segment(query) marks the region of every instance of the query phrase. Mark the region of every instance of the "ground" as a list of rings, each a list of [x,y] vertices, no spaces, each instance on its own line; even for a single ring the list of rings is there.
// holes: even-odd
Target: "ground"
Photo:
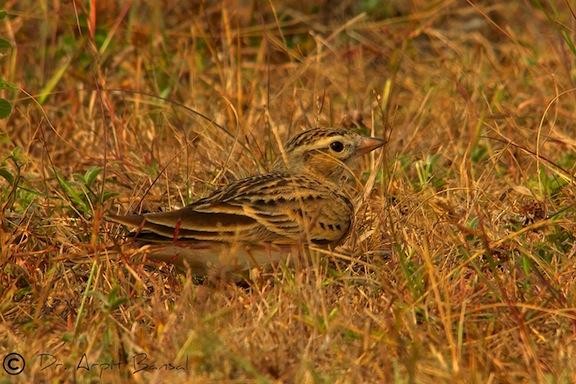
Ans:
[[[504,383],[570,383],[576,381],[576,127],[576,4],[562,0],[502,1],[275,1],[239,0],[199,2],[45,1],[5,1],[0,25],[1,113],[9,102],[13,110],[0,124],[0,358],[5,358],[0,382],[91,382]],[[312,250],[310,265],[264,273],[243,285],[222,282],[201,284],[169,265],[145,261],[142,252],[124,246],[125,229],[105,221],[105,214],[160,210],[183,206],[234,179],[268,170],[279,154],[279,144],[292,134],[312,126],[343,126],[388,139],[385,148],[357,162],[349,188],[357,195],[355,227],[345,245],[330,251]]]

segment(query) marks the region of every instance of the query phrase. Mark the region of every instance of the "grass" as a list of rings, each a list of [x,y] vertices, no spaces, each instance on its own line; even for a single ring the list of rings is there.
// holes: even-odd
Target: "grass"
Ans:
[[[179,382],[570,383],[576,379],[576,202],[575,63],[576,19],[572,3],[560,0],[512,2],[392,1],[384,7],[373,1],[341,1],[335,6],[320,2],[280,1],[207,2],[198,6],[183,2],[35,2],[25,0],[5,3],[0,36],[13,46],[2,57],[2,98],[12,103],[10,118],[0,121],[0,354],[18,352],[26,359],[26,369],[14,377],[0,371],[0,382]],[[121,248],[122,229],[103,220],[106,212],[153,211],[181,206],[236,178],[267,170],[279,153],[277,143],[305,127],[359,124],[389,141],[384,152],[357,164],[357,216],[354,230],[344,247],[331,251],[311,250],[314,261],[308,268],[287,268],[255,278],[249,287],[200,285],[168,265],[143,263],[139,251]]]

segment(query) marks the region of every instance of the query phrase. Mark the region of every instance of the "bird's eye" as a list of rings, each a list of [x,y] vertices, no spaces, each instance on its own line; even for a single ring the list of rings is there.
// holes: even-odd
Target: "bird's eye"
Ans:
[[[333,151],[338,153],[342,151],[344,149],[344,145],[342,142],[338,141],[333,141],[335,142],[330,143],[330,147]]]

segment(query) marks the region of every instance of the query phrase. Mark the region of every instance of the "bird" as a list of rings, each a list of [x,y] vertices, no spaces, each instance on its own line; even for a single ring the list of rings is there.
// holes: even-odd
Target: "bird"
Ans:
[[[284,144],[281,157],[274,163],[270,172],[238,179],[182,208],[166,212],[123,215],[108,214],[107,220],[132,228],[131,236],[138,244],[147,246],[150,258],[190,267],[195,274],[204,274],[215,270],[230,273],[242,272],[255,267],[263,267],[281,261],[303,245],[315,245],[323,247],[334,247],[340,244],[347,238],[353,223],[354,207],[351,197],[345,192],[341,183],[350,162],[354,159],[383,146],[386,140],[374,137],[364,136],[346,128],[311,128],[295,135]]]

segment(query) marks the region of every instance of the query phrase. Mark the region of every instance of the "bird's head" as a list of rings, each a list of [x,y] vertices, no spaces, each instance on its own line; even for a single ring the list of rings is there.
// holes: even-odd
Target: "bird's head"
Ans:
[[[276,164],[275,169],[286,169],[291,172],[298,173],[310,173],[320,177],[336,180],[341,176],[348,163],[353,159],[380,147],[385,144],[384,140],[372,137],[366,137],[347,129],[325,128],[315,128],[300,133],[294,136],[284,145],[285,157],[280,159]]]

